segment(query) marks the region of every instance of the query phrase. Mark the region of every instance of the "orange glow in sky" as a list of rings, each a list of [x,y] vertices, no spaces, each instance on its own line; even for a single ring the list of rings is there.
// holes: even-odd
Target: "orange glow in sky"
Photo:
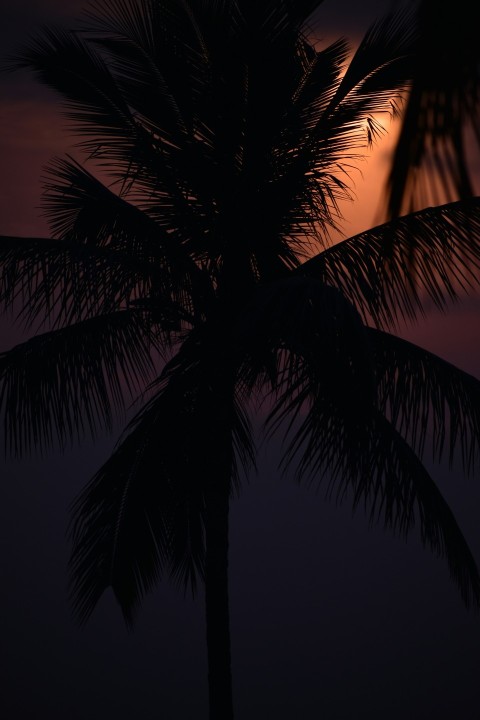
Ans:
[[[41,212],[42,177],[45,167],[53,157],[62,157],[66,152],[73,154],[76,140],[65,128],[65,123],[61,115],[60,104],[52,94],[41,98],[13,100],[0,108],[0,140],[2,152],[2,185],[0,197],[0,233],[7,235],[32,236],[49,236],[48,225]],[[344,218],[342,235],[332,236],[332,240],[351,236],[372,226],[379,221],[378,210],[389,161],[389,155],[393,146],[395,129],[389,118],[380,118],[387,133],[372,149],[365,148],[365,159],[349,170],[353,201],[343,203],[341,207]]]
[[[66,152],[75,155],[74,145],[77,140],[67,132],[57,96],[42,89],[24,72],[0,77],[7,100],[0,105],[0,148],[2,160],[2,177],[0,193],[0,234],[20,236],[49,236],[49,228],[41,210],[42,178],[44,167],[55,157],[63,157]],[[333,243],[375,226],[383,221],[380,210],[392,150],[399,123],[385,116],[377,118],[385,129],[385,133],[370,150],[365,142],[365,158],[350,171],[350,185],[354,201],[341,203],[342,216],[341,233],[330,236]],[[480,308],[479,295],[468,300],[468,308],[463,316],[456,311],[442,319],[442,331],[439,319],[416,334],[416,341],[422,344],[422,337],[429,338],[429,346],[446,356],[451,352],[462,361],[462,366],[471,371],[480,373],[479,340],[477,331]],[[428,329],[435,326],[443,336],[443,352],[436,346],[435,333]],[[445,338],[454,336],[456,340],[445,353]],[[480,186],[480,163],[477,163],[477,186]]]

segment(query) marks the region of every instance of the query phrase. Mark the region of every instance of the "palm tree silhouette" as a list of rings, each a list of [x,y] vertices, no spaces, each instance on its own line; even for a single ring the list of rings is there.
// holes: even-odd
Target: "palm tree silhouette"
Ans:
[[[466,603],[480,604],[480,580],[474,560],[452,514],[420,459],[429,441],[435,458],[460,456],[466,471],[474,469],[480,441],[480,382],[438,358],[390,333],[397,321],[421,313],[425,299],[441,307],[475,281],[480,255],[480,198],[419,211],[329,247],[328,236],[339,220],[338,203],[348,196],[349,171],[376,130],[378,113],[388,112],[411,78],[415,35],[410,15],[390,15],[372,27],[348,64],[349,46],[343,39],[317,50],[305,25],[320,2],[277,0],[252,5],[244,1],[106,0],[86,15],[78,33],[47,29],[18,55],[13,66],[29,69],[65,98],[67,111],[93,172],[71,157],[53,161],[45,188],[45,206],[51,220],[52,239],[1,237],[2,300],[5,307],[20,307],[19,317],[36,333],[0,357],[1,405],[6,415],[6,445],[13,455],[60,444],[110,426],[128,398],[139,396],[141,403],[112,455],[77,499],[73,509],[71,570],[73,603],[80,621],[87,620],[105,589],[111,586],[129,625],[142,598],[164,574],[193,589],[205,583],[211,719],[233,718],[228,607],[228,521],[230,500],[245,473],[255,467],[255,441],[250,422],[255,398],[266,403],[266,431],[284,433],[283,465],[294,465],[298,478],[326,479],[329,493],[364,506],[370,518],[406,535],[417,521],[425,544],[444,556]]]
[[[386,204],[390,218],[398,216],[401,211],[412,211],[431,203],[436,204],[457,198],[467,198],[474,194],[472,167],[469,156],[480,148],[480,54],[476,31],[478,24],[478,9],[466,0],[459,0],[454,9],[448,3],[431,0],[418,0],[416,11],[417,36],[415,68],[387,185]]]

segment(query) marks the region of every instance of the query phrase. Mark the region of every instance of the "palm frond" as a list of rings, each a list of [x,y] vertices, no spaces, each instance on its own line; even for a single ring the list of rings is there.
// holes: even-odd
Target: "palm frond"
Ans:
[[[372,429],[370,451],[371,471],[355,485],[355,503],[370,506],[371,519],[384,523],[406,536],[417,524],[422,542],[435,554],[446,559],[452,578],[458,587],[466,607],[472,607],[477,611],[480,606],[480,577],[475,560],[451,510],[434,482],[409,445],[385,418],[378,414]],[[362,486],[366,479],[366,488]]]
[[[431,438],[433,458],[440,460],[445,455],[453,462],[455,454],[459,452],[464,470],[472,474],[477,464],[480,453],[480,381],[433,354],[405,340],[384,332],[370,328],[366,330],[371,343],[378,381],[379,407],[388,415],[400,434],[407,439],[416,453],[422,456],[427,439]]]
[[[93,133],[97,140],[101,137],[103,143],[120,143],[131,149],[135,128],[135,123],[129,107],[119,90],[105,61],[78,33],[70,32],[60,29],[44,28],[40,34],[30,40],[14,57],[8,65],[11,70],[28,68],[36,75],[39,81],[65,98],[68,116],[82,133]]]
[[[480,275],[480,197],[423,210],[400,218],[359,234],[328,249],[301,265],[296,272],[318,278],[338,288],[357,308],[366,320],[381,326],[394,325],[400,319],[413,319],[418,312],[423,312],[426,301],[443,310],[449,302],[477,285]]]
[[[285,237],[292,248],[300,250],[305,243],[305,235],[317,237],[320,229],[326,234],[330,226],[334,226],[340,200],[350,197],[346,184],[339,176],[339,147],[336,143],[335,130],[330,122],[325,123],[325,113],[337,88],[340,74],[348,52],[348,45],[341,40],[318,52],[305,42],[298,43],[294,55],[295,61],[282,75],[290,79],[290,87],[270,86],[270,96],[266,97],[264,87],[260,84],[258,115],[264,119],[269,117],[270,129],[265,135],[273,145],[264,150],[271,158],[261,195],[263,199],[261,213],[266,219],[276,219],[277,227],[267,220],[262,236]],[[264,170],[260,167],[251,175],[256,183]],[[325,143],[320,147],[318,138],[321,125]],[[258,217],[261,209],[253,207]],[[279,76],[278,85],[283,84]],[[275,208],[282,208],[281,214]]]
[[[368,121],[376,114],[392,115],[392,99],[402,97],[412,74],[412,52],[414,45],[413,25],[411,14],[404,11],[390,13],[371,27],[357,49],[322,116],[311,134],[317,145],[327,151],[334,157],[344,156],[354,158],[354,153],[367,146]]]
[[[109,242],[106,246],[43,238],[0,237],[0,310],[15,312],[18,320],[30,330],[36,322],[43,326],[60,327],[101,314],[108,314],[134,305],[148,307],[156,324],[162,319],[167,333],[163,340],[168,341],[168,333],[180,327],[182,323],[191,323],[194,299],[209,293],[199,267],[193,266],[192,277],[186,276],[183,283],[176,285],[174,294],[172,283],[165,274],[160,263],[155,263],[148,253],[148,246],[144,245],[142,253],[132,253],[127,246],[121,247],[128,236],[129,227],[118,223],[115,234],[121,249]],[[132,243],[139,239],[139,234],[132,229]],[[109,225],[107,219],[104,229]],[[99,229],[99,241],[102,237]]]
[[[373,403],[375,396],[375,378],[368,340],[360,317],[354,308],[337,289],[329,286],[316,279],[295,275],[259,288],[252,296],[242,315],[241,320],[234,328],[239,356],[242,360],[238,377],[246,395],[255,390],[270,394],[269,400],[274,400],[274,409],[269,419],[283,417],[283,408],[288,412],[292,399],[301,394],[307,377],[314,378],[333,401],[348,407]]]
[[[135,181],[138,189],[145,183],[149,193],[159,174],[170,184],[170,195],[177,180],[165,150],[175,148],[164,112],[160,114],[162,121],[159,125],[149,125],[142,122],[140,111],[130,104],[128,97],[107,57],[98,50],[85,34],[48,29],[17,53],[11,64],[11,69],[28,68],[38,76],[39,80],[62,95],[66,106],[66,113],[72,124],[73,130],[82,136],[80,147],[92,157],[108,162],[109,170],[128,185]],[[142,98],[149,95],[149,87],[142,81]],[[166,169],[159,173],[166,158]],[[188,211],[188,204],[184,203],[184,212]],[[163,194],[160,186],[157,197]],[[182,197],[178,188],[177,196]],[[180,134],[177,127],[176,138]],[[157,4],[147,3],[152,7]]]
[[[198,162],[192,162],[191,154],[201,146],[199,142],[192,143],[194,128],[189,133],[176,126],[174,135],[165,112],[155,99],[161,91],[161,87],[153,98],[150,85],[158,83],[158,72],[151,77],[146,73],[150,83],[146,85],[144,64],[136,62],[137,74],[131,82],[137,89],[137,100],[149,98],[158,111],[153,118],[144,117],[145,107],[133,105],[134,100],[123,86],[127,81],[123,72],[121,81],[114,69],[129,48],[121,43],[115,62],[99,52],[92,40],[75,33],[49,30],[23,50],[12,63],[13,67],[25,67],[34,71],[44,83],[61,93],[65,98],[68,117],[73,121],[73,129],[82,136],[81,146],[90,156],[102,161],[109,171],[127,187],[134,185],[137,193],[148,199],[152,206],[160,206],[169,230],[175,229],[182,217],[181,226],[198,231],[198,217],[193,213],[195,204],[186,200],[193,195],[191,187],[185,185],[186,176],[179,172],[178,165],[198,179]],[[200,182],[195,182],[194,192],[199,192],[202,186]],[[169,54],[161,52],[165,66]],[[172,223],[172,201],[175,211]],[[155,3],[147,3],[152,9]],[[168,63],[170,68],[176,64]]]
[[[178,583],[195,591],[198,580],[203,578],[205,547],[204,529],[205,517],[205,498],[218,464],[223,482],[235,481],[236,463],[232,450],[241,462],[254,458],[249,426],[245,416],[235,411],[226,421],[220,407],[228,406],[228,398],[220,399],[212,393],[208,375],[199,371],[197,363],[190,364],[192,342],[166,366],[160,378],[154,383],[155,395],[129,424],[126,435],[110,458],[78,499],[73,509],[72,594],[77,614],[82,621],[87,619],[107,586],[112,586],[127,623],[132,624],[134,611],[144,594],[151,590],[163,570]],[[225,477],[224,459],[229,475]]]
[[[152,590],[163,572],[177,574],[194,589],[198,578],[203,578],[204,551],[202,486],[192,480],[192,471],[181,452],[185,439],[182,428],[172,426],[167,408],[158,399],[134,421],[128,434],[78,498],[72,508],[71,538],[73,543],[70,565],[71,579],[70,583],[73,606],[79,621],[86,622],[106,588],[111,586],[120,605],[127,625],[132,625],[136,608],[144,595]]]
[[[143,292],[139,281],[136,295],[146,297],[147,293],[151,302],[155,301],[160,305],[169,301],[184,309],[184,314],[193,313],[197,302],[195,290],[200,272],[192,254],[178,233],[168,231],[161,222],[149,216],[148,212],[129,202],[127,198],[115,194],[76,162],[69,160],[57,160],[50,168],[51,181],[45,187],[44,207],[50,219],[53,235],[67,242],[106,247],[132,257],[132,267],[139,268],[143,265],[146,269]]]
[[[433,432],[435,454],[441,455],[447,432],[451,452],[458,446],[466,467],[471,470],[480,445],[480,383],[428,353],[374,329],[364,327],[355,311],[339,291],[317,281],[294,277],[265,290],[256,310],[245,318],[244,341],[245,366],[241,378],[247,390],[260,381],[270,386],[273,405],[266,419],[267,435],[283,431],[283,467],[294,467],[298,481],[308,477],[311,483],[326,477],[328,494],[341,500],[352,496],[354,508],[363,504],[371,520],[380,522],[406,536],[418,522],[422,539],[435,553],[445,556],[465,603],[480,604],[480,580],[472,556],[448,507],[415,453],[423,450],[428,425]]]
[[[303,72],[293,99],[293,106],[290,111],[294,113],[300,111],[301,115],[311,129],[320,121],[333,99],[338,86],[341,73],[346,64],[350,48],[347,41],[341,38],[332,43],[327,47],[316,51],[306,42],[299,45],[298,51],[303,62]],[[295,121],[289,117],[285,123],[286,133],[292,126],[296,126]],[[294,146],[301,143],[301,138],[296,138],[296,142],[290,143]]]
[[[418,525],[422,542],[437,555],[446,558],[453,579],[457,585],[466,606],[480,607],[480,576],[471,552],[448,505],[418,457],[402,436],[382,414],[372,408],[346,408],[318,391],[318,384],[306,381],[301,391],[289,398],[290,406],[285,405],[287,398],[281,398],[284,406],[279,413],[277,408],[272,416],[278,428],[281,421],[285,423],[284,452],[282,463],[285,467],[295,467],[297,481],[301,482],[308,478],[310,484],[326,482],[326,498],[336,498],[337,502],[352,502],[353,509],[363,508],[372,523],[380,523],[406,538]]]
[[[146,126],[160,130],[163,139],[177,144],[179,134],[191,135],[195,129],[196,107],[202,90],[210,77],[208,53],[196,17],[205,7],[189,7],[189,3],[179,2],[167,5],[143,0],[117,3],[104,0],[86,13],[84,31],[97,47],[106,51],[109,59],[108,63],[123,95],[136,114]]]
[[[306,44],[297,46],[297,67],[295,73],[292,67],[287,75],[296,79],[296,85],[290,92],[289,103],[283,102],[286,111],[275,113],[282,123],[278,132],[279,142],[275,147],[276,173],[274,180],[278,206],[284,208],[283,230],[289,239],[302,237],[305,246],[305,235],[324,241],[331,228],[336,228],[341,215],[339,202],[351,198],[348,186],[349,176],[356,161],[365,154],[380,126],[376,114],[392,115],[392,102],[400,100],[411,76],[412,22],[409,14],[397,13],[388,16],[370,29],[351,61],[347,66],[348,44],[341,40],[318,52]]]
[[[427,204],[436,204],[473,195],[473,170],[469,161],[471,143],[479,146],[480,92],[479,55],[476,29],[478,21],[477,8],[465,0],[461,0],[453,14],[446,5],[440,5],[431,0],[422,0],[417,5],[416,19],[418,38],[416,47],[413,78],[395,150],[385,195],[385,204],[389,217],[397,217],[401,212],[412,211]],[[467,129],[473,130],[471,140],[467,141]]]
[[[102,246],[109,246],[115,249],[128,252],[140,259],[153,259],[158,262],[166,262],[166,255],[175,251],[175,239],[168,236],[164,228],[155,222],[137,206],[129,202],[125,195],[115,193],[68,155],[67,159],[54,159],[47,168],[43,204],[45,215],[49,218],[53,237],[72,242]],[[180,258],[176,257],[178,263]]]
[[[130,310],[85,320],[70,326],[33,337],[0,355],[0,407],[5,414],[5,443],[7,451],[15,456],[34,451],[41,451],[58,442],[63,449],[75,436],[83,437],[88,432],[94,437],[99,426],[111,428],[114,411],[119,412],[124,408],[124,399],[144,390],[146,383],[153,377],[154,365],[152,354],[156,348],[156,335],[141,312]]]
[[[415,46],[417,34],[412,12],[404,8],[399,11],[388,13],[369,28],[350,61],[332,103],[334,109],[347,100],[351,101],[355,98],[385,103],[386,98],[382,93],[386,91],[390,96],[390,102],[392,91],[405,88],[411,77],[413,70],[413,50]],[[369,106],[369,112],[375,112],[375,106]],[[386,109],[379,104],[377,110]]]

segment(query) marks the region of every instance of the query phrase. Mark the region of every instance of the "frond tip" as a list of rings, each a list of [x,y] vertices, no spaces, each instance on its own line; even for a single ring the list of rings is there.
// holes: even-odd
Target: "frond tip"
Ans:
[[[307,261],[297,269],[297,273],[320,279],[340,289],[362,314],[366,322],[373,322],[380,327],[395,326],[399,320],[413,319],[423,312],[428,301],[443,311],[451,301],[478,287],[480,279],[480,196],[467,200],[425,209],[399,218],[359,234],[335,245]]]
[[[293,466],[300,455],[296,477],[300,483],[308,477],[309,483],[326,483],[326,498],[334,498],[339,502],[351,502],[354,510],[363,509],[373,524],[382,524],[397,534],[406,538],[417,528],[422,543],[436,555],[446,559],[453,580],[459,589],[463,602],[467,608],[480,609],[480,575],[476,562],[452,512],[435,483],[411,447],[389,421],[379,411],[360,414],[356,423],[339,408],[334,412],[321,403],[314,403],[297,426],[289,429],[293,435],[287,444],[283,462]]]
[[[111,586],[120,605],[127,625],[132,625],[136,608],[145,594],[151,591],[164,573],[194,593],[199,580],[204,578],[204,507],[203,486],[196,476],[196,459],[189,454],[186,437],[190,409],[171,388],[163,386],[160,391],[130,423],[127,433],[114,452],[76,501],[72,509],[71,537],[73,546],[70,563],[71,577],[71,595],[76,615],[82,623],[87,620],[105,589]]]
[[[5,441],[7,452],[16,457],[28,452],[41,451],[58,444],[63,449],[75,437],[94,436],[100,426],[111,430],[114,412],[123,411],[125,398],[135,396],[153,375],[152,351],[155,346],[155,335],[141,313],[126,310],[93,318],[36,336],[0,355],[0,407],[5,413]]]

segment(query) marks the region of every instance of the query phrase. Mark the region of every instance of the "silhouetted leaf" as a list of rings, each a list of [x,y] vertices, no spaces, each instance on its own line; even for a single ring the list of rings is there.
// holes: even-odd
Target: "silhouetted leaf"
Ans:
[[[203,487],[197,480],[194,458],[183,453],[185,445],[184,428],[179,426],[184,408],[175,406],[167,392],[158,396],[131,424],[128,433],[111,456],[78,498],[73,508],[72,524],[71,589],[75,610],[80,621],[86,621],[106,587],[111,586],[121,607],[127,624],[132,625],[136,607],[145,593],[151,591],[163,572],[173,573],[194,590],[198,579],[203,577],[204,551],[203,516],[204,512]]]
[[[385,203],[388,216],[393,217],[426,205],[468,198],[474,194],[473,167],[469,161],[473,147],[479,148],[480,92],[480,55],[477,39],[478,7],[467,0],[459,0],[454,12],[448,3],[439,3],[434,0],[420,0],[416,5],[417,44],[415,48],[412,82],[397,141],[385,195]]]
[[[156,348],[156,335],[141,313],[133,311],[123,311],[114,314],[92,318],[67,327],[36,336],[0,355],[0,406],[5,414],[6,449],[15,456],[34,451],[40,451],[58,442],[62,448],[76,436],[84,436],[87,432],[95,436],[100,426],[112,428],[112,410],[119,411],[124,407],[124,398],[140,392],[153,374],[154,365],[151,354]]]
[[[427,438],[433,443],[430,449],[434,458],[440,460],[445,454],[452,464],[455,455],[459,452],[464,471],[472,473],[478,465],[480,446],[480,381],[433,354],[401,338],[369,328],[367,332],[372,348],[378,381],[379,406],[383,412],[387,413],[397,430],[406,438],[417,453],[423,455]]]
[[[393,326],[400,319],[411,319],[423,311],[427,301],[444,310],[448,303],[478,284],[480,264],[480,197],[469,200],[423,210],[400,218],[359,234],[337,244],[304,263],[296,272],[318,278],[340,289],[361,312],[365,320],[371,320],[380,326]]]

